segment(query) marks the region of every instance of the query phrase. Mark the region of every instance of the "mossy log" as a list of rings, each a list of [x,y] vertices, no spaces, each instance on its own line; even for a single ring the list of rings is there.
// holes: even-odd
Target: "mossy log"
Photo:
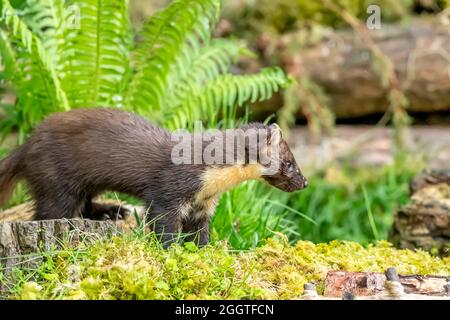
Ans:
[[[422,248],[426,250],[433,250],[444,256],[450,255],[450,169],[446,170],[437,170],[424,172],[411,182],[410,186],[411,192],[411,203],[400,208],[394,217],[394,222],[390,237],[390,241],[402,248]]]
[[[115,223],[111,221],[98,221],[83,219],[60,219],[56,220],[28,221],[0,222],[0,274],[3,278],[0,282],[0,293],[5,290],[8,290],[8,283],[13,282],[13,271],[15,267],[20,268],[37,268],[43,259],[43,254],[49,255],[54,250],[59,250],[66,246],[75,246],[82,241],[85,243],[101,238],[108,238],[115,234],[119,231]]]
[[[284,35],[276,39],[261,41],[265,45],[261,49],[269,56],[273,55],[272,49],[276,48],[285,70],[291,74],[298,76],[306,76],[322,87],[329,100],[330,109],[340,118],[352,118],[387,111],[390,104],[388,100],[388,89],[383,86],[379,74],[380,70],[375,70],[373,54],[353,30],[346,29],[331,34],[318,44],[304,50],[296,51],[295,45],[301,37],[295,33]],[[409,100],[408,111],[415,112],[430,112],[450,110],[450,34],[447,27],[431,20],[414,20],[408,24],[383,24],[380,30],[369,30],[375,43],[392,62],[401,89]],[[269,103],[263,103],[257,106],[256,113],[265,114],[275,111],[281,104],[276,99]]]
[[[0,213],[0,267],[5,267],[8,269],[16,265],[25,263],[29,266],[39,262],[40,258],[39,253],[42,252],[60,248],[62,244],[72,246],[78,244],[80,239],[87,240],[108,237],[119,232],[128,232],[136,227],[137,223],[133,214],[129,214],[124,220],[111,221],[111,220],[100,221],[85,219],[61,219],[37,221],[32,221],[34,213],[34,206],[30,201],[1,212]],[[120,205],[126,207],[131,213],[135,210],[142,220],[143,218],[143,208],[130,206],[116,201],[108,200],[101,203]]]

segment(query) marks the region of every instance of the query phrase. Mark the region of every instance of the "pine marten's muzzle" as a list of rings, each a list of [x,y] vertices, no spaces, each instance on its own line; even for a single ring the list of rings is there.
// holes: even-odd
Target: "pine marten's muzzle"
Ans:
[[[308,186],[308,182],[307,178],[300,173],[294,176],[290,177],[286,177],[285,175],[278,174],[271,176],[267,176],[263,178],[267,181],[271,185],[283,191],[288,192],[292,192],[300,190],[305,188]]]

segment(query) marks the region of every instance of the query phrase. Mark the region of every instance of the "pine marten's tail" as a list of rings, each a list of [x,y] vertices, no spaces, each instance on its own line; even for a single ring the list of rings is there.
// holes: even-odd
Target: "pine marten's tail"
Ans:
[[[14,190],[16,184],[19,177],[20,170],[23,160],[23,147],[20,147],[12,153],[5,158],[0,161],[0,206],[1,208],[11,195]]]

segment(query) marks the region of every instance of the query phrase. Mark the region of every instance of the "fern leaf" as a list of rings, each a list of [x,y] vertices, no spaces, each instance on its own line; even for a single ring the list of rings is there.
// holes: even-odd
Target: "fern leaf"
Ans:
[[[38,37],[28,29],[27,25],[21,20],[8,0],[2,0],[2,9],[0,21],[4,23],[9,31],[10,38],[22,53],[25,60],[29,59],[31,64],[37,72],[29,73],[27,80],[38,81],[45,81],[45,94],[47,94],[48,99],[47,103],[51,104],[50,108],[54,111],[63,109],[68,110],[69,106],[66,96],[62,88],[54,67],[49,56]],[[32,99],[30,91],[24,97],[24,99]]]
[[[175,82],[173,91],[166,90],[164,105],[165,112],[169,111],[172,107],[176,106],[187,97],[187,95],[194,85],[205,85],[209,82],[215,79],[220,75],[228,72],[231,65],[236,62],[238,58],[246,49],[241,42],[222,39],[213,39],[210,44],[199,49],[198,55],[190,60],[190,64],[183,67],[187,70],[178,76]]]
[[[190,65],[192,59],[197,56],[201,44],[209,44],[212,27],[216,22],[220,11],[221,1],[217,0],[175,0],[167,8],[154,15],[145,26],[141,36],[142,40],[136,49],[136,59],[135,64],[136,72],[129,85],[127,97],[127,104],[133,108],[145,113],[152,111],[156,112],[160,110],[164,100],[165,93],[173,91],[177,79],[190,70],[185,66]]]
[[[123,100],[120,94],[124,77],[129,68],[130,27],[128,15],[128,0],[72,0],[67,2],[68,7],[79,6],[80,17],[79,28],[66,28],[65,35],[66,40],[61,59],[64,63],[62,80],[64,84],[64,88],[72,107],[120,106]]]
[[[20,82],[21,73],[19,70],[16,59],[14,50],[12,45],[6,32],[0,29],[0,53],[2,60],[3,70],[3,74],[5,79],[11,81],[16,87]]]
[[[239,107],[248,102],[263,101],[279,90],[288,86],[293,80],[279,68],[267,68],[256,74],[250,75],[221,75],[204,87],[198,85],[192,87],[185,100],[178,106],[171,109],[171,114],[167,116],[166,126],[173,129],[186,127],[198,120],[209,120],[210,126],[217,122],[219,114],[225,115],[232,112],[234,107]]]
[[[26,0],[27,5],[20,16],[27,25],[40,39],[44,48],[50,57],[57,70],[60,64],[59,58],[61,49],[64,43],[64,31],[68,21],[64,4],[64,0]]]

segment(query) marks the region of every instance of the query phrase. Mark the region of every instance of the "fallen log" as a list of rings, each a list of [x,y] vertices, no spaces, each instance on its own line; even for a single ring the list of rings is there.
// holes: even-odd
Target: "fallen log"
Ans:
[[[23,221],[31,221],[33,217],[34,213],[34,207],[32,203],[30,202],[26,202],[21,204],[5,210],[1,212],[0,213],[0,222]]]
[[[265,41],[267,50],[271,51],[275,47],[280,56],[285,70],[291,74],[306,76],[322,87],[329,100],[329,106],[338,118],[347,118],[363,116],[379,112],[385,112],[389,106],[388,91],[381,83],[380,76],[374,71],[374,55],[352,30],[342,30],[331,34],[317,45],[304,50],[295,52],[297,34],[293,33],[284,35],[275,40]],[[450,34],[447,27],[431,20],[417,19],[408,24],[383,24],[381,29],[369,31],[375,43],[392,62],[401,87],[409,102],[407,110],[411,112],[430,112],[450,110]],[[275,111],[282,104],[276,99],[269,103],[259,104],[255,109],[256,113],[264,114]]]
[[[324,297],[342,297],[346,293],[350,293],[357,297],[362,297],[381,296],[386,295],[386,275],[382,273],[372,272],[357,272],[335,271],[329,271],[325,280],[325,284]],[[399,275],[399,281],[403,287],[405,294],[412,294],[432,296],[447,296],[447,292],[448,278],[443,276],[423,275]]]

